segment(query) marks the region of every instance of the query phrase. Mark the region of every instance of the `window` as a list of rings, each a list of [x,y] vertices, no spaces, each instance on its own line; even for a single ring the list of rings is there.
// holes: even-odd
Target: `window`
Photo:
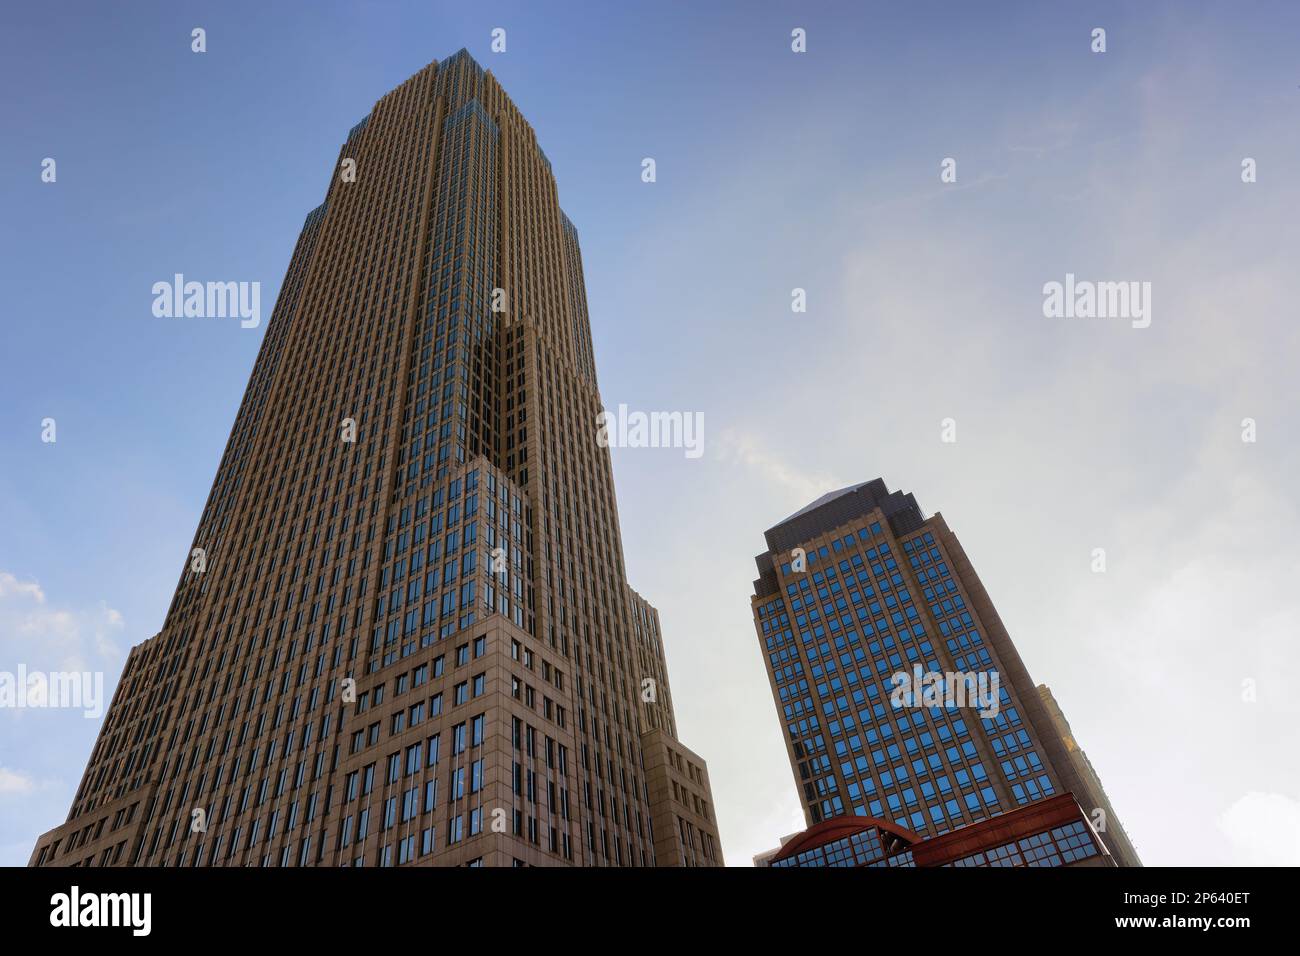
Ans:
[[[406,863],[414,859],[415,851],[415,839],[414,835],[409,835],[398,843],[398,864]]]
[[[463,766],[453,769],[451,776],[451,791],[449,799],[456,800],[463,798],[465,790],[465,769]]]

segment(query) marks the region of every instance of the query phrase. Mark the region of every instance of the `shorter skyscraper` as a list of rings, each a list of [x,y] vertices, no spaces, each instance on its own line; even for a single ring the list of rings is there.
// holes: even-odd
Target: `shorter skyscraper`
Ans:
[[[1072,759],[1066,739],[1031,678],[964,550],[940,514],[925,518],[913,495],[889,490],[880,478],[826,494],[767,531],[751,605],[791,764],[809,828],[773,856],[773,866],[792,843],[863,825],[913,846],[993,847],[989,840],[1023,840],[1083,821],[1099,853],[1124,866],[1141,865],[1126,837],[1108,846],[1088,823],[1094,818],[1124,833],[1085,760]],[[1056,821],[1041,831],[1021,832],[1015,822],[1044,816]]]

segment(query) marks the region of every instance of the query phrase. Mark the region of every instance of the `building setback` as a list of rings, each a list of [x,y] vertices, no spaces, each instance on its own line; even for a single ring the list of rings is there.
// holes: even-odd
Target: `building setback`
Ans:
[[[788,753],[809,830],[786,841],[797,844],[824,823],[846,817],[864,817],[881,830],[904,834],[907,844],[933,841],[1015,811],[1018,819],[1036,819],[1033,804],[1065,796],[1073,809],[1059,825],[1072,827],[1078,817],[1118,866],[1141,865],[1095,777],[1074,759],[962,547],[940,513],[926,519],[913,496],[889,489],[879,478],[826,494],[766,532],[767,552],[758,556],[752,610]],[[899,696],[894,674],[966,675],[996,690],[994,708]],[[1110,829],[1098,836],[1088,820],[1107,821]],[[955,688],[962,682],[946,675],[943,687]],[[777,851],[755,859],[786,860]]]
[[[341,147],[324,203],[307,216],[162,629],[131,651],[66,822],[38,839],[33,865],[584,865],[591,866],[722,865],[705,762],[678,741],[657,612],[626,583],[609,451],[597,444],[598,391],[577,231],[560,208],[552,169],[531,128],[498,84],[464,52],[423,69],[381,99]]]

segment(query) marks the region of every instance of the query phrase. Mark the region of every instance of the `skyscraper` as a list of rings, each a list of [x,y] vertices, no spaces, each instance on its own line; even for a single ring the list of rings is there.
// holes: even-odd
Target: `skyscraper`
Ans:
[[[323,205],[308,214],[161,632],[132,649],[66,823],[41,837],[31,858],[35,865],[720,865],[722,861],[705,762],[678,742],[657,612],[626,583],[609,451],[597,443],[598,391],[577,231],[559,207],[555,177],[533,131],[496,81],[463,51],[421,70],[387,95],[347,134]]]
[[[1071,794],[1098,829],[1116,863],[1123,866],[1141,865],[1102,793],[1079,770],[967,556],[941,514],[924,517],[913,495],[889,489],[879,478],[826,494],[765,532],[768,551],[756,557],[759,573],[752,602],[754,618],[794,775],[809,827],[846,815],[870,818],[925,841],[1050,798]],[[1055,811],[1054,826],[1070,818],[1068,807]],[[1114,829],[1123,839],[1106,839]]]

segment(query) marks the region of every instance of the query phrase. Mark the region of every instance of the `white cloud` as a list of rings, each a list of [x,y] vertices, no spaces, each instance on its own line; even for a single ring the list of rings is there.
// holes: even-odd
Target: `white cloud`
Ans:
[[[35,582],[20,582],[13,574],[6,572],[0,572],[0,600],[12,597],[28,597],[40,604],[45,604],[45,596],[39,585]]]
[[[0,710],[0,754],[24,768],[0,766],[0,797],[6,800],[5,811],[0,817],[0,865],[24,865],[36,835],[56,823],[70,802],[77,782],[66,774],[79,774],[99,721],[86,720],[82,709],[62,707],[54,708],[6,707]],[[61,604],[35,580],[22,581],[12,573],[0,570],[0,671],[15,673],[24,666],[28,672],[89,672],[104,675],[102,703],[111,698],[112,684],[124,656],[117,643],[125,627],[121,613],[105,604]]]
[[[29,775],[0,766],[0,795],[31,792],[35,787],[35,782]]]
[[[120,613],[103,602],[87,608],[52,606],[40,584],[34,581],[20,581],[12,573],[0,571],[0,668],[11,669],[22,663],[32,670],[84,671],[100,669],[106,661],[119,659],[121,652],[114,639],[123,631],[124,621]]]
[[[1286,866],[1300,865],[1300,802],[1281,794],[1252,791],[1241,797],[1220,816],[1216,823],[1242,859],[1237,862],[1247,865]]]
[[[784,489],[793,490],[806,504],[823,495],[828,491],[852,483],[839,480],[825,473],[809,473],[791,464],[764,448],[753,436],[728,427],[720,435],[719,460],[737,462],[753,470],[770,483]]]

